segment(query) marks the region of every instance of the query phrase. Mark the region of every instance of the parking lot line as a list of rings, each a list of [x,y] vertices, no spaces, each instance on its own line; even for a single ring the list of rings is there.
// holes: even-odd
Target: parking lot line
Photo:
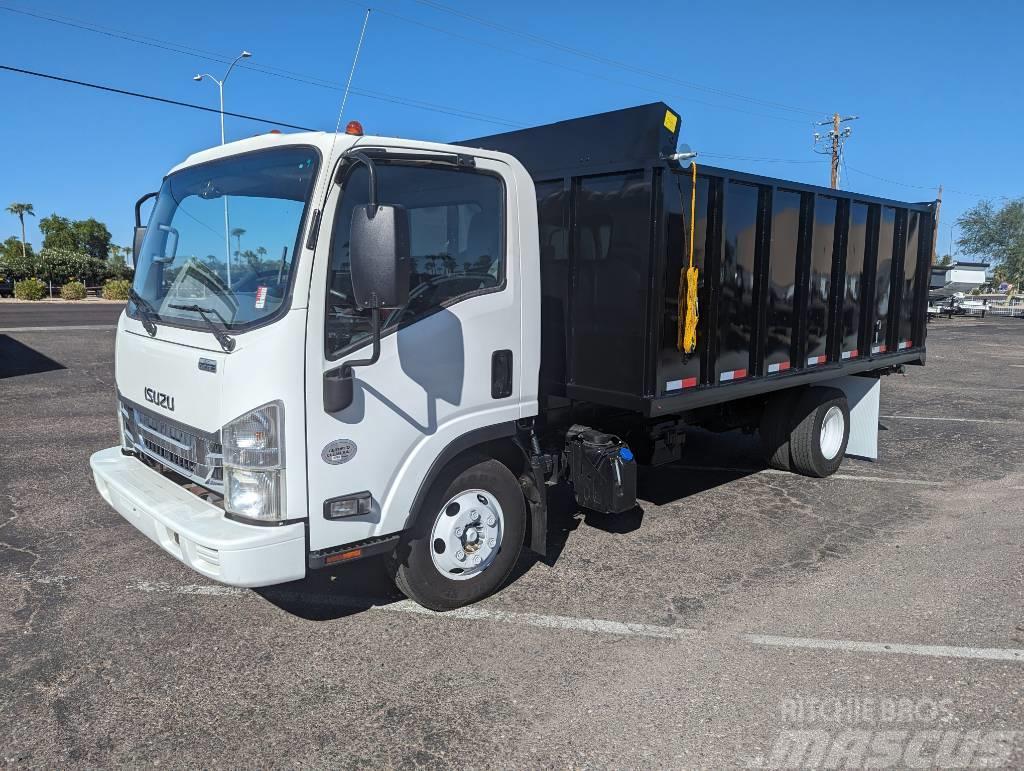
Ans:
[[[853,481],[861,481],[918,486],[939,487],[948,486],[950,482],[919,479],[909,479],[866,475],[835,473],[826,478]],[[722,473],[740,473],[748,475],[756,475],[763,474],[794,477],[792,472],[768,468],[763,469],[679,464],[673,464],[671,468],[689,471],[700,471]]]
[[[411,613],[447,619],[452,618],[463,620],[481,620],[589,633],[649,637],[667,639],[678,639],[698,634],[697,630],[685,628],[606,620],[486,609],[474,606],[469,606],[441,613],[426,609],[408,600],[385,605],[379,609]]]
[[[754,644],[767,646],[817,649],[856,652],[911,655],[937,657],[992,660],[1024,662],[1024,649],[960,647],[956,646],[922,645],[790,637],[756,634],[742,634],[742,638]]]
[[[896,415],[880,415],[879,417],[885,419],[908,420],[931,421],[960,422],[994,424],[1018,424],[1022,421],[1009,419],[991,419],[965,418],[941,416],[918,416]]]
[[[508,611],[471,606],[444,612],[428,610],[410,600],[391,601],[385,598],[358,597],[335,593],[310,593],[291,590],[278,590],[271,587],[264,590],[269,599],[299,599],[310,604],[412,614],[441,619],[484,621],[602,635],[626,636],[678,640],[709,636],[709,632],[690,628],[526,612]],[[739,632],[728,636],[754,645],[778,648],[814,649],[854,653],[888,654],[982,660],[1024,662],[1024,649],[912,644],[782,636]],[[198,596],[255,596],[252,590],[232,586],[195,584],[176,585],[165,582],[136,581],[126,588],[147,593],[164,593]],[[74,582],[77,577],[14,574],[13,578],[37,583]]]

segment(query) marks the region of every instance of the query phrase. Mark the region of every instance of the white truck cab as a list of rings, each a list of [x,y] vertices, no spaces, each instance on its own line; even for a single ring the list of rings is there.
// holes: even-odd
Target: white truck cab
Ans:
[[[503,581],[519,553],[525,533],[525,506],[517,477],[482,456],[448,467],[471,446],[497,442],[513,453],[516,422],[536,416],[540,334],[536,204],[533,182],[516,159],[500,153],[382,137],[306,133],[263,135],[195,154],[166,175],[139,250],[134,295],[117,327],[116,369],[123,444],[94,454],[91,463],[98,489],[108,503],[173,556],[212,579],[240,586],[260,586],[303,578],[308,568],[391,549],[439,485],[457,469],[473,483],[432,504],[442,519],[428,523],[433,540],[445,539],[444,550],[420,568],[451,586],[419,598],[437,608],[465,602],[486,572]],[[367,206],[371,168],[379,198],[402,209],[409,294],[400,307],[371,310],[356,303],[350,242],[354,211]],[[373,314],[379,314],[379,356],[350,383],[349,403],[325,408],[325,376],[373,349]]]

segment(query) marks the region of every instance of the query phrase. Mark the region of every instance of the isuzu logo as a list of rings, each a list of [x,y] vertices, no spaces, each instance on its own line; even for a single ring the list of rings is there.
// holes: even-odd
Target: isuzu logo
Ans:
[[[144,392],[146,401],[170,411],[174,411],[174,398],[169,395],[155,391],[155,389],[147,387]]]

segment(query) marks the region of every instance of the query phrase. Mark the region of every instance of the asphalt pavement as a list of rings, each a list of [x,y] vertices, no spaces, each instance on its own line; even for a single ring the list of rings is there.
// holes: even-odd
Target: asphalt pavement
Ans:
[[[0,765],[35,767],[168,765],[174,767],[779,767],[1024,765],[1024,320],[954,318],[929,325],[928,366],[883,379],[879,462],[848,460],[831,479],[815,480],[763,469],[754,436],[693,434],[683,463],[642,475],[642,512],[620,517],[583,516],[556,495],[550,560],[523,559],[508,587],[485,602],[447,614],[427,613],[400,597],[373,559],[314,575],[302,582],[255,591],[220,586],[181,566],[119,517],[95,492],[87,467],[90,453],[116,443],[112,329],[0,332]],[[0,327],[54,326],[45,320],[12,323],[0,305]]]
[[[19,302],[9,301],[0,301],[0,331],[7,329],[22,329],[35,327],[112,326],[116,325],[118,317],[124,308],[124,303],[90,301],[91,300],[62,302],[54,301]]]

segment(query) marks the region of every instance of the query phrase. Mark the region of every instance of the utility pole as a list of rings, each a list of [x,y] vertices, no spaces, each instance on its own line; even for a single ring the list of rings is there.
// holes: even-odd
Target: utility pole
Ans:
[[[851,127],[841,128],[841,124],[858,119],[858,116],[853,115],[841,117],[837,111],[832,118],[816,123],[817,126],[832,126],[830,130],[824,135],[818,132],[814,132],[814,150],[820,154],[831,155],[831,176],[830,185],[832,189],[838,189],[840,181],[840,165],[846,141],[852,133]]]

